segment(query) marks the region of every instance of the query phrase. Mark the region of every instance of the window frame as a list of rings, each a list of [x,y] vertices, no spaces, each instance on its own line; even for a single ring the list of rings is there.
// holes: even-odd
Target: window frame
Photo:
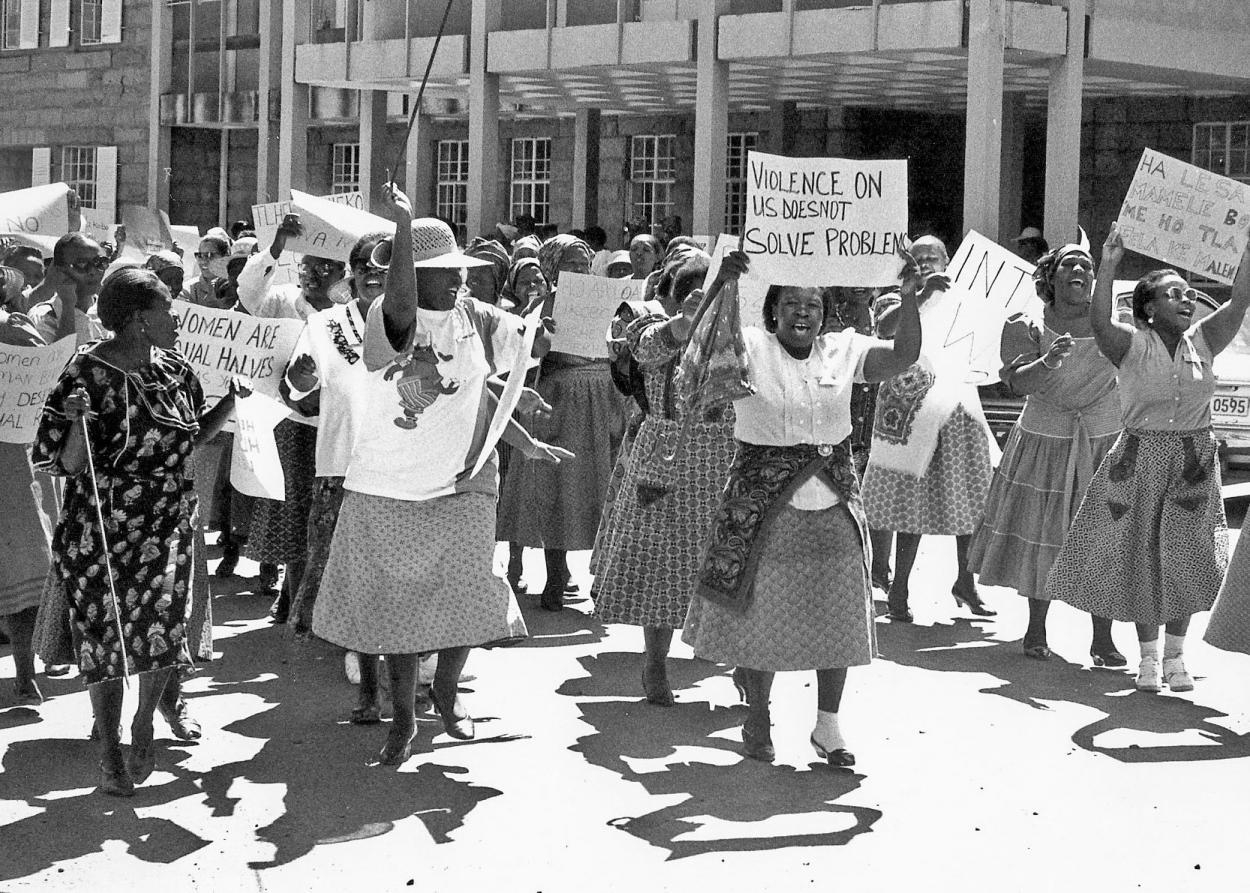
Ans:
[[[675,213],[674,187],[677,181],[677,135],[673,133],[632,134],[629,146],[629,182],[627,219],[631,221],[641,219],[651,226],[658,225]],[[662,154],[661,148],[668,148],[668,154]]]
[[[1196,166],[1242,182],[1250,183],[1250,120],[1201,121],[1193,125],[1190,162]],[[1223,147],[1218,150],[1212,147],[1210,136],[1214,135],[1223,129]],[[1241,130],[1244,135],[1242,144],[1235,148],[1233,144],[1234,131]],[[1217,153],[1222,159],[1222,164],[1218,168],[1212,165],[1212,160]],[[1234,156],[1240,156],[1240,171],[1235,173]],[[1207,134],[1207,141],[1200,147],[1199,133]],[[1199,153],[1205,155],[1204,159],[1200,160]]]
[[[14,50],[21,49],[23,0],[0,0],[0,50]],[[13,39],[11,43],[9,39],[11,29]]]
[[[330,192],[335,195],[360,191],[361,165],[361,144],[357,142],[334,142],[331,147],[331,177]]]
[[[511,140],[510,155],[510,188],[509,192],[510,220],[524,214],[532,215],[538,225],[547,223],[551,215],[551,177],[553,140],[549,137],[516,137]],[[539,151],[540,146],[544,147],[541,159]],[[518,159],[518,149],[523,151]]]
[[[434,157],[435,193],[434,209],[437,216],[454,222],[458,239],[463,240],[466,228],[468,204],[469,168],[469,139],[445,139],[436,141]]]
[[[757,148],[759,141],[759,131],[737,131],[727,134],[725,185],[725,200],[723,226],[722,232],[726,234],[739,235],[745,223],[747,211],[747,153]]]
[[[104,5],[103,0],[78,0],[77,4],[78,14],[77,41],[79,46],[97,46],[103,44],[103,21]],[[93,34],[88,34],[88,26],[89,22],[93,23]],[[92,19],[87,18],[89,7],[92,11]]]
[[[61,145],[60,180],[76,190],[82,209],[98,210],[99,186],[99,147],[78,145]],[[90,177],[78,176],[79,168],[87,170],[89,165]],[[85,157],[76,153],[90,153],[90,162],[83,161]],[[89,184],[89,193],[83,188],[84,184]],[[71,152],[76,156],[71,161]]]

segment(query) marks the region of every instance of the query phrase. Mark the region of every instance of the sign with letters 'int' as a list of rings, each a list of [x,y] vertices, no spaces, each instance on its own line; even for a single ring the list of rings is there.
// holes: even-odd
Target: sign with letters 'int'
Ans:
[[[742,246],[761,277],[771,284],[805,286],[879,286],[895,282],[900,265],[898,250],[907,246],[907,161],[789,158],[751,151],[747,160],[747,213]]]
[[[1118,217],[1118,229],[1126,248],[1222,283],[1232,284],[1246,246],[1250,224],[1250,185],[1214,173],[1147,148],[1143,153]]]

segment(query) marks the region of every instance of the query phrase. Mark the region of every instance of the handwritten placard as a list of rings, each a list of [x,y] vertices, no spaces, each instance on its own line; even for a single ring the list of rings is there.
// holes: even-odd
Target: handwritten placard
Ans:
[[[346,262],[351,249],[359,238],[367,233],[379,231],[394,232],[394,223],[363,210],[363,198],[359,192],[319,197],[293,190],[290,201],[252,205],[252,213],[259,243],[263,251],[272,243],[279,225],[286,214],[298,214],[305,231],[303,235],[287,239],[286,250],[295,255],[308,254]]]
[[[302,320],[258,318],[242,313],[199,306],[176,300],[172,307],[179,320],[177,347],[200,378],[209,406],[229,392],[230,379],[235,375],[249,380],[254,391],[274,399],[280,399],[278,388],[287,361],[304,325]]]
[[[71,231],[71,215],[69,205],[70,187],[64,183],[52,183],[8,192],[0,193],[0,232],[55,239]],[[78,213],[74,213],[72,219],[73,229],[77,229],[80,221]]]
[[[33,442],[44,402],[75,350],[76,344],[74,337],[66,337],[50,346],[30,347],[13,346],[0,344],[0,442],[26,444]]]
[[[1143,152],[1118,218],[1118,228],[1126,248],[1226,284],[1232,283],[1247,243],[1247,233],[1250,228],[1250,186],[1147,148]]]
[[[280,501],[285,499],[285,478],[273,433],[274,427],[288,414],[285,405],[254,391],[251,395],[237,397],[235,403],[236,432],[232,442],[232,455],[230,479],[233,486],[245,495]]]
[[[790,158],[749,151],[747,182],[747,212],[743,247],[763,278],[773,284],[816,286],[830,285],[875,286],[894,281],[900,265],[896,252],[907,244],[907,164],[905,160],[869,161],[841,159]]]
[[[565,272],[560,274],[558,290],[553,309],[553,319],[557,325],[552,344],[552,350],[584,357],[608,358],[607,333],[611,320],[622,301],[642,301],[645,285],[645,280],[617,279]]]
[[[293,200],[253,205],[251,209],[260,250],[267,250],[272,243],[279,224],[287,213],[301,213],[295,206]],[[274,285],[298,282],[297,255],[290,247],[295,244],[294,240],[289,240],[287,249],[282,252],[278,259],[272,281]],[[321,196],[326,201],[335,203],[364,212],[363,194],[358,191]]]
[[[925,338],[938,342],[934,346],[958,358],[958,364],[969,369],[969,383],[985,384],[997,381],[1001,365],[1000,346],[1003,324],[1010,315],[1024,311],[1040,313],[1042,307],[1031,278],[1035,267],[976,231],[969,231],[945,270],[952,282],[950,293],[939,301],[942,312],[931,315],[932,324],[925,330]]]

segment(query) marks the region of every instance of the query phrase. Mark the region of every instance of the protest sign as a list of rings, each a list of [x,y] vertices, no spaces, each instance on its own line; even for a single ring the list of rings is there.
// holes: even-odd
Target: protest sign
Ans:
[[[1023,311],[1040,313],[1042,305],[1036,294],[1032,277],[1034,266],[974,230],[969,232],[946,268],[953,286],[946,295],[933,298],[934,306],[926,316],[926,347],[947,353],[953,362],[970,371],[966,381],[977,384],[996,382],[1001,365],[1000,348],[1002,327],[1009,315]]]
[[[739,291],[740,316],[742,324],[763,327],[762,311],[769,284],[762,276],[754,261],[747,273],[740,278],[738,287]],[[715,280],[723,259],[729,252],[738,249],[740,241],[739,237],[723,233],[718,239],[711,255],[712,259],[703,286],[705,292]]]
[[[65,337],[51,346],[29,347],[0,345],[0,442],[26,444],[33,442],[44,402],[75,350],[76,345],[74,337]]]
[[[201,238],[198,226],[170,225],[169,229],[177,248],[181,248],[181,255],[185,281],[189,282],[199,276],[199,269],[194,255],[198,251]]]
[[[1143,152],[1118,218],[1118,228],[1126,248],[1226,284],[1232,283],[1247,243],[1247,234],[1250,229],[1250,185],[1214,173],[1147,148]]]
[[[748,155],[747,186],[747,212],[743,247],[762,277],[770,283],[809,286],[876,286],[895,281],[900,264],[897,251],[907,245],[907,164],[906,160],[866,161],[842,159],[789,158],[751,151]]]
[[[271,246],[279,225],[286,213],[298,214],[305,231],[303,235],[287,239],[286,250],[294,254],[308,254],[347,262],[351,248],[362,235],[378,231],[394,232],[394,223],[362,210],[363,200],[360,193],[347,193],[319,198],[293,189],[291,201],[252,205],[252,212],[261,249]]]
[[[302,213],[292,200],[253,205],[251,209],[258,242],[261,250],[267,250],[272,243],[279,224],[287,213]],[[274,285],[298,282],[297,262],[296,253],[302,253],[302,249],[294,249],[295,240],[289,240],[287,246],[278,259],[272,281]],[[363,195],[359,191],[322,196],[323,200],[358,210],[363,211]],[[393,232],[394,223],[386,223],[382,228]]]
[[[123,205],[121,209],[122,224],[126,227],[126,248],[131,249],[143,260],[149,256],[163,250],[172,249],[175,243],[166,215],[162,211],[138,205]]]
[[[77,229],[80,224],[80,217],[76,208],[71,217],[69,197],[71,190],[66,183],[54,183],[0,193],[0,233],[11,233],[55,241],[59,237]]]
[[[81,220],[79,231],[90,238],[102,243],[108,241],[114,241],[115,225],[112,220],[109,212],[96,209],[88,209],[84,208],[80,210]]]
[[[285,499],[285,479],[272,429],[289,413],[285,405],[260,393],[254,393],[237,396],[235,402],[236,431],[232,443],[232,455],[230,479],[232,485],[246,495],[280,501]]]
[[[645,285],[645,280],[616,279],[565,272],[560,274],[559,285],[552,315],[556,325],[552,346],[552,350],[584,357],[608,358],[606,335],[610,322],[622,301],[642,301]]]
[[[249,380],[254,391],[279,400],[278,386],[293,348],[305,324],[302,320],[260,318],[237,312],[194,305],[184,301],[173,301],[173,310],[179,320],[177,348],[198,375],[210,407],[228,392],[231,377],[237,376]]]

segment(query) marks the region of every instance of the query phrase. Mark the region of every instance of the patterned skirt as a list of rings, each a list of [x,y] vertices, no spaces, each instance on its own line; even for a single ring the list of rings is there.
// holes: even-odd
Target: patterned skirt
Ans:
[[[1010,587],[1027,598],[1044,599],[1047,575],[1064,541],[1087,485],[1118,437],[1118,432],[1100,436],[1079,438],[1035,433],[1017,425],[1012,431],[990,489],[986,514],[971,542],[968,569],[978,574],[981,584]]]
[[[1129,622],[1158,625],[1212,608],[1228,562],[1228,538],[1214,436],[1209,428],[1183,432],[1125,429],[1098,469],[1048,577],[1045,594],[1094,615]]]
[[[606,509],[597,574],[591,592],[599,618],[605,622],[680,629],[696,586],[696,576],[703,546],[734,456],[733,420],[692,425],[671,464],[657,461],[652,457],[658,441],[662,449],[681,427],[681,422],[648,416],[642,425],[611,509]]]
[[[274,436],[285,480],[284,501],[256,499],[251,520],[249,539],[243,551],[246,556],[260,562],[280,564],[304,561],[307,551],[307,529],[315,479],[316,428],[286,419],[275,427]]]
[[[318,597],[312,614],[315,635],[353,651],[370,654],[408,654],[454,647],[494,644],[526,636],[526,628],[507,582],[493,572],[495,499],[484,493],[463,493],[419,502],[396,500],[347,490],[342,503]]]
[[[1250,654],[1250,536],[1243,526],[1243,535],[1239,538],[1204,637],[1207,643],[1224,650]]]
[[[51,523],[44,509],[42,486],[47,480],[39,481],[34,476],[27,448],[18,444],[0,443],[0,516],[5,520],[0,526],[0,609],[0,615],[13,614],[39,605],[41,592],[51,563],[50,541]]]
[[[606,364],[558,368],[541,378],[536,389],[553,408],[550,418],[533,422],[533,437],[574,452],[575,458],[556,465],[534,461],[513,462],[505,481],[499,504],[497,539],[526,546],[572,551],[592,549],[625,423],[625,399],[615,390]]]
[[[298,633],[311,630],[314,609],[325,567],[329,557],[334,532],[340,511],[344,493],[342,477],[317,477],[309,518],[307,536],[307,561],[301,581],[289,611],[289,623]]]
[[[802,511],[789,506],[781,511],[765,532],[753,591],[744,614],[699,597],[692,599],[682,635],[698,657],[724,664],[773,671],[824,669],[868,664],[875,653],[875,634],[870,585],[864,563],[865,548],[858,525],[843,505],[819,511]]]
[[[929,535],[969,535],[975,531],[984,514],[992,476],[991,454],[983,425],[961,407],[941,428],[937,445],[925,475],[920,478],[875,464],[869,459],[862,486],[864,508],[870,529]]]
[[[638,411],[628,421],[609,482],[589,563],[589,570],[592,576],[600,576],[604,550],[611,522],[615,512],[615,505],[625,478],[633,447],[646,416]]]

